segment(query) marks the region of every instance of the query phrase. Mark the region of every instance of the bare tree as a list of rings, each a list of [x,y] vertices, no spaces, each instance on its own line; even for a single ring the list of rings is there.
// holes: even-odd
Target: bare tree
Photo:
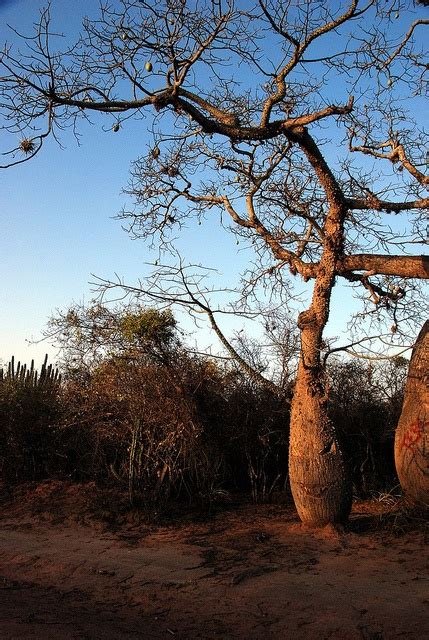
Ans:
[[[211,328],[231,360],[258,386],[264,386],[288,402],[287,393],[290,389],[290,378],[297,352],[296,343],[296,326],[292,327],[289,319],[281,318],[278,310],[274,310],[277,326],[269,323],[268,317],[270,312],[266,308],[252,311],[240,311],[236,308],[214,308],[210,298],[217,293],[226,294],[226,289],[217,290],[204,284],[211,270],[199,265],[183,264],[181,256],[177,253],[177,264],[173,266],[169,264],[157,264],[155,272],[132,286],[118,277],[114,280],[97,277],[93,284],[102,301],[112,292],[119,290],[120,299],[146,300],[159,307],[184,307],[198,327],[202,316],[208,319]],[[265,345],[274,357],[277,381],[272,381],[273,371],[268,377],[261,374],[267,367],[262,364],[264,348],[261,344],[251,346],[249,336],[238,333],[233,340],[228,340],[220,326],[218,318],[226,315],[239,316],[243,319],[253,319],[264,318],[264,328],[268,344]],[[279,330],[282,336],[282,345],[278,344],[278,336]]]
[[[315,525],[347,519],[352,495],[347,470],[335,429],[327,414],[327,388],[323,355],[326,345],[322,336],[329,316],[332,289],[339,278],[362,291],[366,305],[373,305],[370,317],[375,324],[383,313],[390,315],[393,334],[400,337],[404,327],[414,329],[414,300],[418,300],[416,281],[429,278],[429,259],[419,253],[427,231],[424,216],[427,210],[426,133],[414,118],[421,108],[428,66],[424,58],[424,31],[429,23],[424,9],[404,0],[352,0],[335,2],[258,0],[254,6],[231,0],[162,0],[155,5],[145,0],[121,0],[101,3],[99,20],[84,22],[80,41],[59,53],[51,35],[49,8],[43,11],[33,37],[26,40],[27,52],[19,54],[7,46],[0,58],[2,71],[0,101],[5,119],[3,129],[21,137],[19,145],[7,152],[7,167],[37,155],[48,135],[58,137],[64,127],[78,128],[79,120],[101,112],[112,118],[111,127],[117,133],[129,119],[150,114],[154,139],[151,151],[134,162],[129,190],[136,207],[121,212],[132,233],[168,250],[183,224],[213,216],[242,242],[254,247],[255,261],[244,278],[243,299],[249,305],[264,285],[283,297],[290,288],[290,275],[314,282],[311,300],[296,320],[301,333],[301,353],[291,411],[290,480],[297,511],[304,522]]]

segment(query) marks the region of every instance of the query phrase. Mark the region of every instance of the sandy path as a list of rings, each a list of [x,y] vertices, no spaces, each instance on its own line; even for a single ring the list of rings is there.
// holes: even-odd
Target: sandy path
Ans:
[[[422,534],[386,540],[372,534],[349,534],[340,536],[327,532],[316,534],[301,529],[292,516],[283,523],[274,518],[262,519],[256,512],[230,516],[210,524],[172,529],[162,528],[148,535],[129,530],[117,535],[74,524],[57,526],[4,519],[0,527],[0,636],[5,639],[20,638],[98,638],[182,638],[243,638],[267,640],[280,638],[385,640],[389,638],[424,638],[429,636],[429,591],[426,553]]]

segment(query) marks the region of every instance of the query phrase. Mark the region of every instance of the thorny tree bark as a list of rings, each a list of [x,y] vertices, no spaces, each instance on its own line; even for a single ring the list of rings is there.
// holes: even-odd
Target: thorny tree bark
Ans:
[[[229,0],[205,0],[196,7],[185,0],[165,0],[155,6],[145,0],[122,0],[101,6],[100,21],[85,21],[81,40],[63,54],[52,51],[49,10],[44,11],[25,57],[7,46],[0,58],[2,72],[0,98],[5,131],[21,135],[20,144],[9,151],[7,167],[36,156],[48,136],[57,137],[65,126],[76,128],[80,118],[100,113],[113,115],[113,129],[117,134],[130,118],[154,108],[153,129],[155,143],[148,155],[137,160],[128,192],[136,199],[136,209],[121,214],[130,221],[130,232],[168,249],[175,232],[194,216],[201,224],[207,216],[219,214],[222,226],[228,218],[230,231],[254,246],[256,260],[243,291],[248,300],[270,281],[276,291],[288,291],[287,272],[315,282],[310,306],[299,315],[301,354],[292,409],[290,449],[290,478],[297,509],[304,522],[317,525],[344,520],[350,510],[351,493],[340,445],[327,414],[327,390],[324,373],[323,334],[329,316],[331,292],[338,278],[362,289],[378,318],[382,309],[392,316],[392,332],[400,336],[402,319],[413,324],[408,281],[429,278],[428,256],[410,254],[407,249],[424,241],[423,218],[429,200],[424,194],[429,178],[423,171],[422,144],[425,134],[411,118],[411,110],[418,112],[428,70],[422,54],[422,32],[429,23],[424,10],[402,0],[328,3],[259,0],[251,9]],[[385,218],[399,215],[410,218],[407,234],[400,237]],[[322,125],[335,121],[345,132],[342,141],[332,126],[324,135]],[[333,103],[333,95],[348,91],[349,99]],[[322,136],[331,136],[335,154]]]
[[[429,506],[429,393],[428,388],[429,366],[429,321],[426,321],[420,332],[415,345],[410,363],[402,412],[395,435],[395,460],[398,476],[405,495],[410,501],[422,505]]]

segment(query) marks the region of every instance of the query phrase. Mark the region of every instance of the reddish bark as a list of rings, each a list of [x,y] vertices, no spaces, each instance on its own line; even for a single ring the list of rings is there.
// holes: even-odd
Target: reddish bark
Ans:
[[[405,496],[412,502],[429,506],[429,392],[428,388],[429,368],[429,319],[422,328],[416,342],[410,363],[402,412],[395,435],[395,460],[398,476]]]

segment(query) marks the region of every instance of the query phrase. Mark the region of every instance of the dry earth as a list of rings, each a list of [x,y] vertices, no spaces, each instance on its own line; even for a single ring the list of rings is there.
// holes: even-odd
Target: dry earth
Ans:
[[[392,508],[380,503],[357,503],[351,520],[351,531],[342,534],[328,528],[317,532],[301,527],[291,505],[243,506],[221,510],[204,522],[186,522],[183,517],[175,525],[151,527],[128,520],[114,527],[95,519],[87,504],[92,488],[77,488],[64,483],[47,482],[37,487],[26,487],[0,503],[0,639],[24,639],[169,639],[290,639],[387,640],[392,638],[421,639],[429,637],[429,605],[427,531],[423,523],[406,532],[394,527],[394,514],[386,527],[386,511]]]

